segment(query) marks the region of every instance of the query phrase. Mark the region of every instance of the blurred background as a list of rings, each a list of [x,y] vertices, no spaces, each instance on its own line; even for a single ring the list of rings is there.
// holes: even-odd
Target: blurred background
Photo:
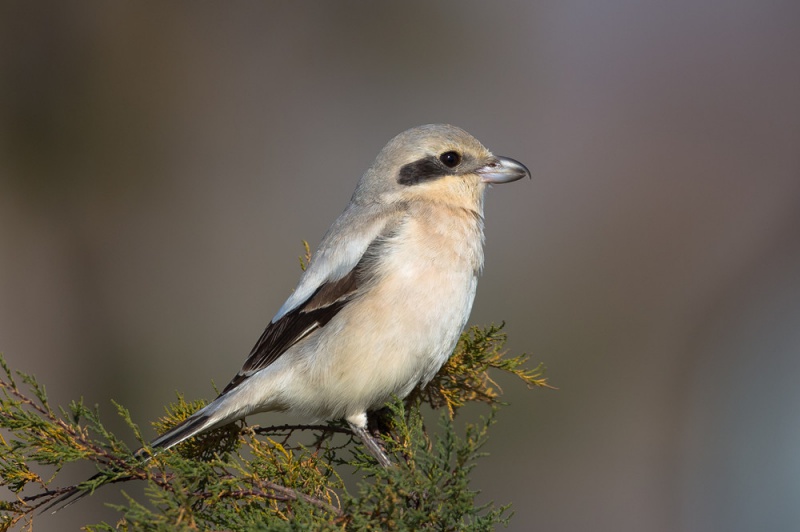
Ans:
[[[56,405],[82,396],[116,426],[111,398],[127,406],[145,431],[179,389],[190,398],[209,398],[235,374],[266,323],[296,284],[302,238],[315,245],[348,201],[357,180],[391,136],[414,125],[443,121],[466,128],[497,154],[515,157],[530,166],[535,179],[490,189],[487,200],[487,262],[471,321],[479,325],[506,320],[510,349],[545,363],[557,391],[533,390],[503,379],[508,401],[474,478],[482,500],[514,503],[513,531],[779,531],[800,529],[800,154],[800,4],[793,2],[566,2],[557,0],[526,3],[430,2],[154,3],[3,3],[0,7],[0,349],[14,368],[38,375]],[[36,530],[61,530],[116,517],[103,503],[121,501],[118,488],[110,488],[54,517],[38,517]],[[63,481],[77,481],[92,469],[76,467]]]

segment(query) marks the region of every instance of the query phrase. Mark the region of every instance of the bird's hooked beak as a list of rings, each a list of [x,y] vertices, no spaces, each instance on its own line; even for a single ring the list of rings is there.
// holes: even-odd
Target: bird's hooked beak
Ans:
[[[490,162],[484,166],[478,169],[476,173],[481,177],[483,182],[491,184],[499,184],[512,182],[520,179],[526,176],[531,178],[530,172],[525,165],[511,158],[499,156],[493,156]]]

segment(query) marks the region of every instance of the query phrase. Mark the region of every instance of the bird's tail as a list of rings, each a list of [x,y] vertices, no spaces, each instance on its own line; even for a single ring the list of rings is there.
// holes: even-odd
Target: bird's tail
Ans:
[[[157,452],[166,450],[208,429],[224,423],[224,419],[220,419],[213,415],[212,404],[197,412],[164,434],[154,440],[151,444],[152,450]],[[47,504],[42,508],[42,512],[53,509],[53,514],[67,507],[88,495],[92,494],[95,490],[81,490],[76,486]],[[135,459],[139,459],[144,465],[151,457],[142,447],[134,455]],[[89,482],[103,476],[103,473],[97,473],[84,482]],[[113,482],[128,480],[130,478],[121,478]]]
[[[153,450],[161,451],[166,450],[188,439],[197,434],[215,426],[220,421],[208,411],[210,407],[206,407],[191,416],[167,432],[151,442],[151,446]]]

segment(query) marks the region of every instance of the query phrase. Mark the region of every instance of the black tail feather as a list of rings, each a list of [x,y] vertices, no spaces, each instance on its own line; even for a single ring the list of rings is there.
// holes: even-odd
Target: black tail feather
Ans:
[[[204,430],[205,430],[210,416],[201,411],[183,421],[166,433],[156,439],[151,443],[151,447],[155,450],[166,450],[178,444]]]

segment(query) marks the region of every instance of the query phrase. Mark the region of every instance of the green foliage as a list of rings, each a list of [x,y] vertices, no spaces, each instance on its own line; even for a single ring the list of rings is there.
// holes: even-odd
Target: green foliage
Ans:
[[[473,327],[461,335],[459,343],[451,357],[425,389],[416,391],[434,409],[446,407],[452,418],[459,408],[470,402],[482,402],[493,406],[504,404],[498,400],[502,391],[489,374],[489,369],[496,369],[515,375],[530,387],[539,387],[552,388],[544,376],[544,368],[542,364],[531,370],[524,367],[529,358],[526,354],[505,358],[505,344],[508,336],[503,332],[504,322],[499,325],[491,325],[485,328]]]
[[[312,259],[312,255],[310,247],[307,241],[303,240],[302,242],[304,249],[304,253],[302,256],[298,257],[301,270],[305,272],[310,264]]]
[[[0,356],[4,376],[0,380],[0,483],[17,497],[0,503],[0,532],[16,525],[32,525],[36,508],[42,508],[73,487],[55,487],[55,476],[47,477],[42,470],[58,470],[66,463],[85,460],[96,464],[99,474],[77,486],[82,491],[93,492],[102,485],[134,479],[147,480],[146,501],[127,497],[127,504],[114,506],[120,516],[119,522],[86,526],[93,531],[263,530],[415,530],[426,528],[441,530],[491,530],[510,519],[509,506],[475,506],[476,492],[469,487],[469,475],[478,460],[500,402],[500,389],[488,372],[498,370],[514,374],[529,386],[548,386],[540,368],[524,369],[527,356],[503,357],[506,338],[501,325],[465,331],[453,356],[428,386],[374,414],[371,420],[396,466],[382,469],[343,424],[261,427],[235,423],[189,440],[168,451],[151,454],[138,428],[122,405],[114,405],[144,449],[136,454],[102,425],[97,409],[89,409],[79,401],[55,412],[49,405],[45,390],[33,377],[10,370]],[[187,402],[181,395],[166,411],[166,415],[153,423],[157,433],[165,432],[205,405],[203,401]],[[460,426],[454,418],[461,406],[476,402],[489,404],[488,415],[478,423]],[[438,430],[427,432],[421,416],[425,407],[441,410]],[[356,478],[346,486],[343,476]]]
[[[346,506],[352,530],[404,530],[413,531],[428,528],[439,530],[492,530],[497,523],[505,524],[510,516],[507,506],[492,508],[476,507],[474,501],[476,493],[469,488],[469,474],[482,454],[480,450],[486,440],[488,429],[494,421],[494,411],[479,424],[467,424],[464,437],[457,436],[455,425],[447,414],[440,417],[441,434],[431,437],[425,431],[418,407],[406,410],[403,402],[397,401],[389,409],[395,425],[389,447],[403,466],[395,468],[370,467],[375,482],[361,484],[358,498],[349,500]]]

